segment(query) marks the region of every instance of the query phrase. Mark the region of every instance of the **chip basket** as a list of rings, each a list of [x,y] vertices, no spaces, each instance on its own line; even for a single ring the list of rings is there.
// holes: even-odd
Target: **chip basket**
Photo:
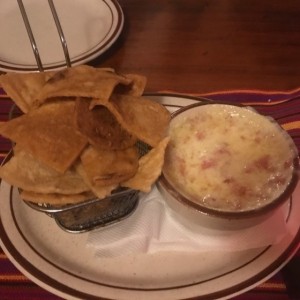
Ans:
[[[89,231],[98,227],[103,227],[114,223],[120,221],[131,214],[134,211],[138,204],[138,191],[129,189],[116,191],[110,196],[100,200],[96,198],[74,205],[66,205],[62,207],[57,207],[44,204],[38,204],[26,201],[23,201],[32,208],[45,213],[54,219],[59,226],[66,231],[76,233]]]
[[[111,193],[111,195],[103,199],[93,198],[79,203],[60,206],[51,205],[44,203],[36,203],[23,200],[29,207],[39,212],[44,213],[53,218],[60,227],[67,232],[76,233],[85,232],[100,227],[104,227],[120,221],[129,216],[133,213],[139,202],[139,191],[127,188],[118,188]],[[151,149],[148,145],[139,141],[137,143],[137,148],[140,156],[144,155]],[[17,108],[14,104],[8,117],[12,118],[17,117],[16,112]],[[12,149],[5,159],[2,164],[5,164],[13,155],[13,151]]]
[[[138,204],[139,198],[139,191],[126,188],[118,188],[108,197],[101,199],[95,198],[76,204],[70,204],[62,206],[54,206],[42,203],[37,204],[32,202],[24,201],[28,206],[53,218],[62,229],[68,232],[76,233],[89,231],[99,227],[103,227],[121,220],[129,216],[134,211]],[[30,25],[22,0],[18,0],[18,3],[28,35],[37,64],[39,72],[44,72],[38,50]],[[66,67],[71,67],[70,59],[67,44],[52,0],[48,0],[51,11],[54,19],[64,52],[66,63]],[[149,151],[149,146],[138,141],[137,147],[141,156]],[[9,117],[10,119],[19,116],[21,113],[15,105],[13,105]],[[9,154],[4,162],[9,160],[13,152]]]
[[[61,206],[55,206],[41,203],[39,204],[27,201],[23,201],[28,205],[35,210],[46,213],[48,216],[53,217],[57,224],[66,231],[74,233],[85,232],[99,227],[103,227],[117,222],[129,216],[135,209],[138,205],[139,199],[139,191],[127,188],[118,188],[109,196],[103,199],[94,198],[80,203]],[[141,142],[137,142],[137,146],[139,153],[141,156],[145,154],[149,151],[149,146]]]

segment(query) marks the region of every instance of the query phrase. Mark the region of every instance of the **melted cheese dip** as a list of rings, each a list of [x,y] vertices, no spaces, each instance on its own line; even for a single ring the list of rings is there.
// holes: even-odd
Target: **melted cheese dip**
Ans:
[[[225,211],[242,211],[263,206],[279,196],[285,189],[291,180],[293,172],[293,160],[298,155],[293,142],[289,135],[272,120],[257,113],[251,109],[222,104],[209,104],[190,109],[178,115],[170,123],[170,142],[166,152],[165,164],[163,170],[165,176],[180,192],[191,200],[207,207]]]

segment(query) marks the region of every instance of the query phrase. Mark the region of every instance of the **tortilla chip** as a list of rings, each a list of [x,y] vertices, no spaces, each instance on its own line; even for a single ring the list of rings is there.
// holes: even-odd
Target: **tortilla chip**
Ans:
[[[20,196],[23,200],[32,202],[37,203],[42,203],[61,206],[63,205],[79,203],[85,201],[95,198],[95,195],[91,192],[85,192],[77,194],[72,194],[66,195],[58,194],[52,193],[54,194],[45,194],[22,190],[21,192],[20,190]]]
[[[166,148],[170,138],[166,136],[158,145],[158,146],[152,149],[145,155],[139,160],[139,167],[137,172],[134,177],[133,177],[128,180],[121,183],[121,186],[126,187],[145,192],[150,192],[153,184],[157,179],[160,176],[164,161],[164,156]]]
[[[145,98],[129,96],[127,95],[113,95],[108,103],[103,103],[111,112],[115,117],[124,129],[140,140],[154,147],[166,136],[167,130],[170,120],[170,113],[163,105]]]
[[[51,72],[29,73],[9,73],[0,76],[0,84],[7,94],[24,113],[26,113],[37,106],[36,96],[42,88],[46,82],[54,73],[52,70]]]
[[[39,103],[43,103],[46,100],[55,97],[79,97],[98,98],[102,101],[108,101],[116,85],[121,84],[128,84],[132,81],[123,76],[117,74],[106,69],[94,68],[84,65],[68,68],[58,72],[50,78],[37,95],[37,99]]]
[[[74,124],[74,116],[75,102],[70,101],[64,102],[55,102],[44,105],[37,109],[33,110],[27,114],[0,125],[0,134],[14,141],[23,149],[30,153],[38,160],[58,172],[63,173],[70,167],[80,154],[83,149],[87,144],[87,139],[76,130]]]
[[[116,87],[114,92],[118,94],[124,94],[139,97],[140,95],[141,97],[143,93],[147,82],[147,78],[144,76],[137,74],[125,74],[124,76],[132,81],[129,85],[119,85]]]
[[[163,105],[142,97],[146,83],[146,77],[135,74],[122,75],[109,68],[94,68],[86,65],[82,65],[58,71],[39,73],[18,74],[0,77],[0,83],[25,114],[0,125],[0,134],[17,144],[14,156],[4,167],[0,168],[0,177],[21,189],[21,196],[24,200],[55,205],[71,204],[95,198],[102,199],[125,187],[146,192],[150,191],[152,185],[161,173],[165,150],[168,140],[166,136],[171,114]],[[149,153],[140,158],[152,147]]]
[[[76,194],[91,190],[89,188],[75,170],[71,169],[65,172],[65,174],[61,174],[50,168],[42,164],[31,155],[17,146],[13,156],[7,163],[0,167],[0,177],[12,185],[25,190],[40,193]]]
[[[131,135],[121,127],[121,126],[116,120],[113,114],[104,106],[97,106],[90,110],[89,111],[90,100],[85,98],[76,98],[75,117],[75,124],[78,130],[85,136],[86,136],[90,144],[94,146],[96,149],[103,150],[113,150],[124,149],[133,146],[136,142],[136,138]]]
[[[139,155],[136,147],[132,147],[122,150],[109,151],[103,150],[100,151],[91,146],[90,146],[85,149],[80,158],[83,168],[87,175],[89,179],[89,181],[100,186],[105,186],[115,184],[128,179],[134,175],[138,169],[138,161]]]
[[[112,191],[118,187],[118,184],[113,184],[104,186],[100,186],[96,183],[91,181],[90,180],[81,163],[77,163],[76,166],[76,170],[78,173],[89,187],[93,193],[97,196],[98,199],[103,199],[106,197],[111,195]]]

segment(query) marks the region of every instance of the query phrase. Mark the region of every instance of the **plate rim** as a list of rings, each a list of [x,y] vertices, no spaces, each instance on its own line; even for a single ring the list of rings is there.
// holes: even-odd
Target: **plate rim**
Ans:
[[[111,29],[105,33],[106,36],[110,34],[110,37],[103,43],[101,40],[95,47],[88,49],[82,54],[72,57],[70,57],[71,65],[74,66],[81,64],[86,63],[96,58],[108,50],[119,37],[123,29],[125,20],[123,11],[121,6],[117,0],[99,0],[107,6],[111,13],[113,18],[115,18],[115,29],[110,33]],[[0,58],[0,72],[18,72],[22,73],[33,72],[38,72],[39,70],[38,66],[18,64],[10,62],[6,62]],[[52,62],[43,67],[43,71],[58,70],[67,67],[67,62]],[[113,13],[112,8],[114,8],[117,12]],[[96,48],[93,50],[91,49]]]
[[[67,286],[62,283],[56,281],[55,286],[49,286],[47,282],[55,280],[51,277],[41,271],[30,262],[18,251],[10,240],[4,227],[2,221],[0,213],[0,242],[3,250],[12,261],[15,264],[16,263],[21,272],[26,273],[29,278],[34,281],[45,289],[53,293],[58,295],[88,298],[91,299],[103,299],[98,297],[96,297],[91,294],[87,294]],[[275,273],[279,271],[283,266],[287,264],[297,251],[299,247],[300,233],[300,226],[298,226],[297,232],[293,237],[287,248],[271,263],[258,273],[252,276],[249,279],[227,288],[208,295],[201,295],[196,299],[221,299],[221,297],[226,297],[240,294],[251,289],[269,278]],[[180,94],[181,95],[170,93],[147,93],[145,96],[157,98],[168,97],[174,97],[180,99],[186,99],[198,101],[204,100],[202,97],[189,96]],[[28,269],[33,268],[42,276],[40,278],[35,277]],[[179,287],[177,286],[169,289],[178,290],[186,287]],[[10,201],[12,201],[12,192],[10,192]],[[263,252],[267,251],[267,248],[273,247],[269,245]],[[45,282],[39,278],[48,279]],[[197,285],[200,283],[196,283],[192,285]],[[160,290],[166,290],[164,287]],[[14,249],[11,251],[7,248]],[[131,292],[132,288],[128,288]],[[193,297],[188,298],[187,299],[193,299]],[[119,287],[112,287],[118,289]],[[9,245],[8,248],[5,246]]]
[[[0,218],[0,245],[7,256],[18,269],[29,278],[46,290],[60,296],[71,296],[75,299],[96,299],[107,299],[90,294],[88,294],[57,281],[46,273],[41,271],[25,257],[20,252],[10,240],[8,235],[3,225],[1,217]],[[205,295],[197,296],[197,299],[222,299],[229,296],[238,295],[253,288],[270,277],[288,263],[293,256],[299,248],[300,232],[299,228],[292,241],[282,254],[274,261],[260,272],[254,275],[249,279],[223,290]],[[162,288],[156,290],[178,290],[192,286],[200,285],[198,283],[194,283],[188,286],[177,286],[169,288]],[[266,252],[272,246],[268,246],[252,259],[255,260]],[[111,286],[111,288],[125,290],[133,291],[136,289]],[[154,289],[137,289],[136,292],[150,292]],[[222,274],[221,277],[227,275],[232,272],[228,272],[228,274]],[[187,299],[194,299],[194,297],[188,297]],[[10,192],[10,196],[12,199],[12,192]],[[251,264],[251,261],[250,261],[245,264]],[[104,284],[100,284],[98,285],[107,286]],[[26,236],[24,241],[27,241]]]

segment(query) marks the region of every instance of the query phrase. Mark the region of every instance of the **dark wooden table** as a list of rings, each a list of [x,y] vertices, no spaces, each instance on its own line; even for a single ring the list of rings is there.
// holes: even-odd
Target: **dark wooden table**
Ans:
[[[92,63],[101,66],[112,66],[122,71],[144,73],[148,78],[147,91],[155,91],[165,89],[178,90],[182,92],[203,92],[233,89],[246,89],[283,90],[297,88],[300,84],[300,3],[296,0],[281,1],[277,0],[176,0],[119,0],[126,18],[124,30],[118,42],[105,54]]]
[[[140,73],[148,77],[146,92],[169,91],[198,94],[237,90],[287,91],[300,88],[300,0],[294,0],[129,0],[118,0],[125,14],[125,26],[120,38],[108,51],[90,63],[95,66],[112,67],[121,72]],[[264,300],[273,299],[277,300],[300,299],[298,284],[300,276],[300,253],[283,270],[270,279],[253,290],[235,298],[239,300],[259,299]],[[0,278],[0,299],[59,299],[38,287],[10,265],[4,253],[0,249],[0,261],[9,271]]]

